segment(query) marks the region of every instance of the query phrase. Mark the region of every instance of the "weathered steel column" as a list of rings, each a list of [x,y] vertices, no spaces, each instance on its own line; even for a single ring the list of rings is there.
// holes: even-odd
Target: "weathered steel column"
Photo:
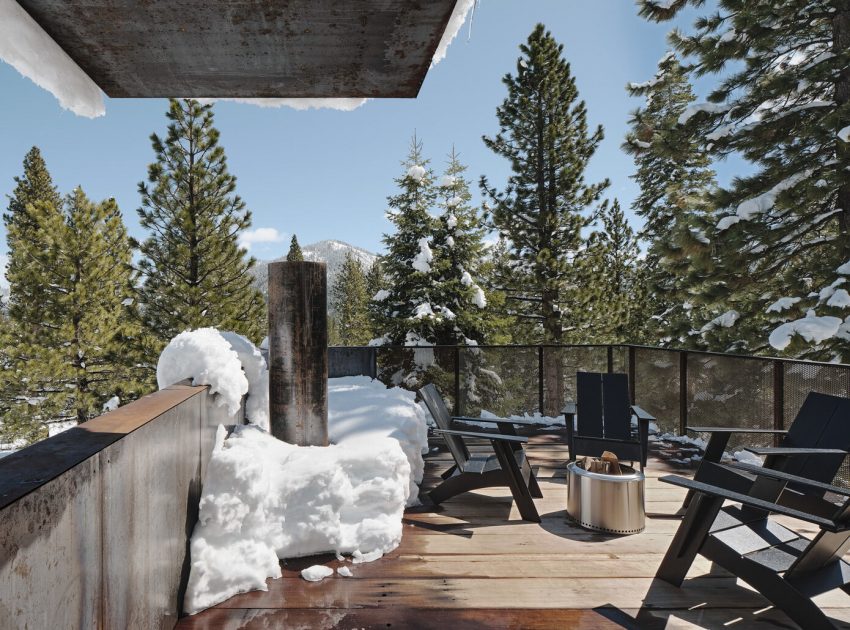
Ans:
[[[269,264],[268,287],[270,417],[271,433],[276,437],[292,444],[324,446],[328,444],[327,411],[328,362],[327,353],[327,278],[325,263],[309,262],[278,262]]]

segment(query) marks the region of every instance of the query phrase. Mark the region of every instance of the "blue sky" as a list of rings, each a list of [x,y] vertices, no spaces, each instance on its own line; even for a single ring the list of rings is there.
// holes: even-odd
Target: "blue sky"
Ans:
[[[589,168],[588,181],[610,178],[610,193],[627,208],[638,191],[630,178],[634,163],[618,148],[627,129],[628,112],[640,103],[627,97],[624,87],[628,81],[643,81],[654,75],[656,62],[667,49],[665,35],[673,25],[648,23],[637,16],[636,7],[629,0],[482,0],[475,12],[471,33],[465,24],[444,60],[428,73],[417,100],[372,100],[354,111],[267,109],[236,103],[216,104],[216,122],[232,173],[238,177],[237,190],[254,214],[254,228],[274,228],[284,235],[284,242],[254,243],[250,252],[261,259],[285,254],[292,232],[305,244],[323,239],[338,239],[379,252],[381,235],[390,227],[383,214],[414,129],[437,170],[454,144],[477,190],[477,179],[482,173],[499,186],[508,176],[508,164],[485,148],[480,136],[496,132],[495,108],[506,95],[501,76],[514,70],[519,46],[538,22],[543,22],[564,46],[582,98],[587,101],[590,123],[604,125],[606,137]],[[139,203],[137,188],[153,155],[148,135],[164,132],[166,101],[157,99],[106,100],[106,117],[90,120],[63,110],[52,96],[0,62],[0,193],[5,203],[26,152],[33,144],[41,147],[52,175],[64,194],[78,184],[94,199],[116,197],[131,234],[142,237],[136,213]],[[677,23],[688,27],[693,16],[687,12]],[[710,79],[696,85],[702,96],[710,85]],[[734,165],[719,165],[722,180]]]

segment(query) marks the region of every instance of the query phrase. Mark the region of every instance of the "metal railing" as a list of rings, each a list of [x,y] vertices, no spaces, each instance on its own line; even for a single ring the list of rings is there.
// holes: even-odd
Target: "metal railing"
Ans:
[[[478,415],[482,409],[501,415],[528,413],[556,414],[565,400],[574,399],[575,371],[627,372],[633,401],[656,416],[660,433],[684,434],[686,425],[784,428],[792,421],[810,390],[850,397],[850,365],[628,345],[519,345],[515,346],[346,347],[330,349],[330,377],[363,374],[378,378],[386,384],[415,389],[427,383],[436,383],[457,415]],[[732,441],[731,449],[745,443]],[[755,444],[749,435],[746,444]]]

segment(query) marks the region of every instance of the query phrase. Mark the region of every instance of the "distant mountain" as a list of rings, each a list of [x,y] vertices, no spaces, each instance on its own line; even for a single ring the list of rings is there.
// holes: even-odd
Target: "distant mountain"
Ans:
[[[325,240],[301,247],[305,260],[326,262],[328,269],[328,291],[330,291],[348,252],[352,253],[357,260],[358,259],[366,272],[377,259],[377,255],[369,251],[338,240]],[[268,277],[268,263],[286,260],[286,255],[270,261],[259,261],[253,270],[255,278],[255,284],[265,296],[267,295]]]

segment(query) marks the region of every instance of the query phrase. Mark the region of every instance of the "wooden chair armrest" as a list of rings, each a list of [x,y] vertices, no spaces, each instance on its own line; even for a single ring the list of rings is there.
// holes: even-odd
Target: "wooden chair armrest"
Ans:
[[[831,492],[843,496],[850,497],[850,489],[840,487],[791,474],[781,471],[745,463],[739,462],[725,464],[725,467],[739,469],[748,472],[753,473],[757,475],[806,486],[820,490]]]
[[[695,433],[737,433],[760,434],[787,434],[787,430],[773,429],[742,428],[736,427],[723,427],[687,426],[685,431]]]
[[[632,413],[636,416],[639,421],[643,421],[647,422],[654,421],[657,419],[655,417],[640,407],[636,405],[631,406]]]
[[[660,477],[660,481],[688,489],[698,493],[720,498],[763,510],[784,515],[814,524],[830,532],[842,531],[846,529],[845,524],[838,524],[834,520],[819,516],[736,492],[720,487],[673,475]]]
[[[464,437],[488,439],[492,441],[497,441],[517,443],[524,443],[528,442],[528,437],[516,436],[492,433],[487,433],[468,431],[464,431],[445,429],[434,429],[438,433],[456,435]]]
[[[751,452],[758,455],[781,455],[785,456],[818,455],[834,455],[839,454],[848,455],[847,451],[841,449],[821,448],[807,448],[785,447],[744,447],[744,450]]]
[[[488,418],[482,417],[478,418],[466,417],[451,417],[452,421],[469,422],[477,422],[498,424],[504,424],[530,426],[538,424],[531,419],[517,419],[495,418]]]

